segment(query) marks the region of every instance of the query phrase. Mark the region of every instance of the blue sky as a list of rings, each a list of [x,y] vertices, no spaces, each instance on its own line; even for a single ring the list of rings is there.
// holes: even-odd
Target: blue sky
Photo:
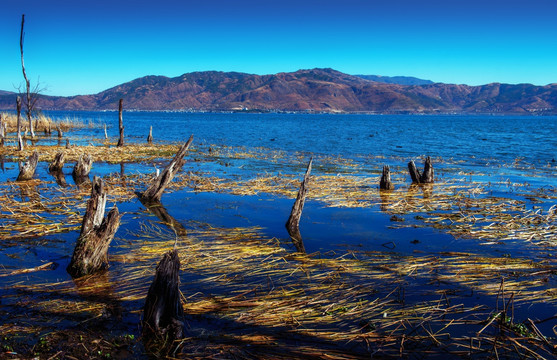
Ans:
[[[267,74],[319,67],[329,67],[349,74],[398,75],[414,76],[439,82],[479,85],[494,82],[544,85],[557,82],[557,0],[492,1],[462,0],[381,0],[311,0],[260,0],[256,1],[176,0],[111,0],[29,0],[15,1],[1,0],[0,33],[0,90],[14,91],[23,81],[19,53],[19,35],[21,14],[25,13],[25,62],[28,75],[32,82],[40,81],[49,95],[92,94],[145,75],[178,76],[186,72],[212,70]]]

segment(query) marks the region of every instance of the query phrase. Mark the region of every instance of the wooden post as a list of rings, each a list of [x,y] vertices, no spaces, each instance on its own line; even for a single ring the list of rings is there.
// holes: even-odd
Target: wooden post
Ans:
[[[17,132],[18,150],[21,151],[24,149],[24,145],[23,140],[21,134],[21,98],[18,96],[16,100],[17,118]]]
[[[32,179],[33,176],[35,172],[38,162],[38,156],[39,158],[37,151],[34,151],[33,153],[24,164],[20,169],[20,171],[18,177],[16,181],[24,181]]]
[[[299,190],[294,204],[292,208],[290,216],[285,225],[288,232],[294,244],[299,252],[305,252],[305,249],[302,240],[301,234],[299,230],[299,224],[304,205],[307,192],[307,187],[311,171],[312,165],[312,157],[308,164],[308,166]]]
[[[83,220],[80,236],[78,237],[70,263],[67,268],[68,273],[73,277],[79,277],[100,271],[108,267],[108,248],[119,226],[121,215],[115,205],[106,217],[104,217],[106,202],[106,194],[102,180],[95,176],[92,187],[91,197],[88,201],[86,211]]]
[[[382,176],[380,180],[380,190],[394,190],[394,186],[391,181],[390,170],[389,166],[385,165],[383,168]]]
[[[418,184],[420,183],[421,175],[415,164],[413,160],[412,160],[408,163],[408,167],[409,171],[412,181],[412,183]]]
[[[154,279],[148,291],[144,306],[143,327],[142,331],[144,338],[150,339],[153,334],[156,337],[151,340],[163,339],[166,344],[172,344],[174,341],[182,338],[183,328],[183,320],[184,312],[180,297],[179,283],[180,262],[176,248],[165,254],[157,266]]]
[[[152,126],[150,126],[149,134],[147,138],[147,142],[150,146],[151,145],[153,141],[152,132]]]
[[[427,156],[424,167],[424,170],[421,177],[421,183],[433,183],[434,181],[434,172],[431,159],[430,156]]]
[[[93,163],[93,159],[90,155],[86,154],[87,155],[81,155],[73,170],[72,175],[73,176],[77,178],[87,177],[88,176],[91,169]]]
[[[119,134],[120,134],[118,143],[117,144],[118,147],[120,147],[124,145],[124,135],[123,116],[122,114],[123,110],[123,99],[120,99],[119,102]]]
[[[170,183],[177,172],[181,169],[185,162],[184,158],[187,151],[193,140],[193,135],[191,135],[189,139],[179,150],[168,166],[163,170],[161,174],[154,179],[152,183],[146,191],[139,194],[141,201],[147,203],[154,203],[159,202],[165,189]]]
[[[61,151],[55,155],[55,156],[54,160],[50,164],[48,170],[52,173],[57,172],[61,172],[65,162],[65,153]]]

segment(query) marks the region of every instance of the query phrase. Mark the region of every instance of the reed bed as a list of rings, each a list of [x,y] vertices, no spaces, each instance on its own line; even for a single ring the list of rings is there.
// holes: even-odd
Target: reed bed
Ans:
[[[52,325],[69,321],[74,323],[114,317],[114,308],[121,308],[139,316],[157,261],[176,244],[182,265],[181,288],[186,316],[186,334],[179,357],[262,358],[301,358],[309,356],[340,359],[367,356],[412,356],[418,352],[433,355],[479,355],[496,352],[518,358],[550,358],[554,343],[548,334],[538,335],[527,319],[513,319],[509,306],[529,306],[537,302],[556,304],[555,290],[539,291],[539,284],[555,264],[534,264],[530,261],[481,257],[473,254],[446,254],[442,258],[429,256],[420,257],[358,252],[303,255],[291,252],[276,239],[264,238],[259,227],[237,228],[216,228],[208,224],[188,223],[188,236],[178,236],[165,226],[154,223],[144,223],[141,228],[118,239],[111,259],[112,269],[107,273],[74,281],[31,284],[14,279],[12,300],[8,295],[5,301],[23,301],[28,313],[48,313]],[[463,303],[462,292],[473,291],[489,301]],[[27,302],[20,300],[24,294],[41,294],[41,301]]]

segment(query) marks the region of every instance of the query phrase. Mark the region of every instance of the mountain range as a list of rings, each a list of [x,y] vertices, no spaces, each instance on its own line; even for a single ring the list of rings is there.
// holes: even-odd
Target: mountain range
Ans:
[[[124,108],[129,110],[253,111],[302,111],[327,112],[411,113],[557,114],[557,84],[542,86],[523,84],[516,85],[495,83],[479,86],[474,86],[438,83],[410,77],[385,77],[370,75],[350,75],[331,69],[310,69],[269,75],[258,75],[245,73],[209,71],[188,73],[172,78],[161,76],[145,76],[92,95],[84,95],[65,97],[41,96],[37,106],[44,110],[117,110],[119,98],[124,99]],[[0,109],[14,109],[16,93],[0,91]]]

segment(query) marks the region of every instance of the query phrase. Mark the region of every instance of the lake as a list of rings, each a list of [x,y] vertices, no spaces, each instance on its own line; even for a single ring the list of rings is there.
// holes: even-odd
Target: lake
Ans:
[[[557,117],[514,116],[270,114],[234,113],[123,112],[126,144],[144,144],[152,125],[155,145],[182,144],[193,133],[194,141],[177,186],[165,192],[161,201],[170,216],[187,229],[189,235],[179,241],[184,254],[194,254],[200,246],[204,250],[195,257],[184,256],[181,290],[193,305],[206,300],[207,296],[223,297],[276,283],[297,290],[313,273],[318,284],[337,278],[355,287],[371,286],[374,290],[367,295],[357,294],[358,301],[374,301],[396,295],[396,306],[389,301],[389,312],[438,300],[442,293],[447,304],[463,303],[463,314],[471,307],[486,317],[500,307],[500,299],[513,293],[513,307],[517,323],[531,317],[540,321],[554,316],[556,280],[553,254],[557,224],[554,210],[557,197]],[[125,214],[109,253],[114,257],[103,286],[111,288],[111,304],[116,300],[124,314],[117,333],[137,333],[139,311],[160,252],[175,242],[173,231],[132,196],[115,195],[108,200]],[[18,320],[25,316],[18,307],[23,293],[32,302],[67,302],[69,294],[86,292],[64,272],[79,231],[75,227],[59,233],[23,237],[20,243],[0,241],[0,262],[7,271],[30,268],[49,260],[57,264],[57,268],[25,275],[0,277],[0,284],[6,291],[0,305],[0,326],[13,324],[8,313],[14,311]],[[47,171],[47,162],[40,162],[32,194],[26,193],[14,183],[18,170],[12,155],[3,156],[2,191],[20,202],[68,196],[79,192],[70,176],[72,164],[64,167],[68,188],[60,188]],[[44,112],[54,119],[71,119],[96,125],[65,133],[73,146],[93,145],[113,148],[118,135],[118,112]],[[168,158],[133,162],[106,162],[96,157],[91,175],[104,176],[114,189],[133,194],[135,187],[169,162]],[[299,259],[284,227],[310,156],[313,160],[312,178],[300,226],[308,259]],[[225,313],[226,319],[234,318],[234,324],[219,330],[224,320],[218,313],[189,319],[193,337],[205,343],[201,328],[244,335],[246,324],[239,320],[245,315]],[[420,169],[427,155],[432,157],[436,180],[433,186],[412,187],[406,164],[412,159]],[[30,321],[44,332],[54,331],[49,322],[60,321],[59,329],[70,329],[93,316],[86,310],[76,318],[58,315]],[[68,200],[40,218],[47,223],[71,214],[71,222],[77,222],[84,206]],[[339,316],[338,323],[327,324],[335,331],[352,333],[362,324],[343,310],[332,314],[323,309],[323,314]],[[390,166],[396,190],[387,194],[377,191],[382,165]],[[311,261],[345,261],[346,275],[329,273]],[[485,323],[458,327],[451,334],[453,338],[466,337],[481,330]],[[381,312],[374,320],[376,328],[411,336],[385,320]],[[257,263],[274,268],[284,260],[286,274],[259,273]],[[9,216],[16,211],[6,205],[2,208],[2,226],[6,232],[14,222]],[[316,319],[299,319],[321,339],[321,325]],[[555,319],[538,323],[542,333],[551,335]],[[41,138],[37,145],[60,146],[55,136]],[[55,289],[62,297],[36,291],[36,286]],[[302,291],[312,298],[322,296],[313,286]],[[437,330],[446,326],[424,315],[420,321],[428,319]],[[243,257],[226,247],[237,241]],[[508,292],[499,292],[502,279],[508,282]],[[129,272],[135,273],[141,263],[141,275],[129,279]],[[327,340],[323,346],[344,349]],[[106,124],[110,145],[103,137]],[[461,312],[451,315],[446,318],[460,319]]]

